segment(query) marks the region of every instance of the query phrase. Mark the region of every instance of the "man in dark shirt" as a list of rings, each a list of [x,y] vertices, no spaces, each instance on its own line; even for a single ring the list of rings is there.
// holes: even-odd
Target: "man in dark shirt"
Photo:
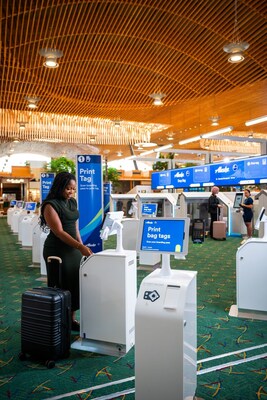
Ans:
[[[209,200],[208,205],[209,203],[208,210],[209,212],[211,217],[210,228],[210,237],[213,238],[213,222],[218,220],[219,218],[220,212],[220,208],[223,206],[219,203],[219,199],[217,197],[218,192],[219,194],[219,189],[217,186],[213,186],[211,190],[211,197],[210,195]]]

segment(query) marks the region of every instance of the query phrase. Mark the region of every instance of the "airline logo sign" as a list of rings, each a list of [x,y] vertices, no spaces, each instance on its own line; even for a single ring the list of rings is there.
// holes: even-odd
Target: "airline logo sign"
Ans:
[[[174,173],[173,177],[175,178],[174,181],[175,182],[181,184],[186,184],[187,182],[187,177],[191,176],[190,175],[190,172],[188,170],[183,172],[183,171],[178,170],[174,170],[174,171],[175,173]],[[175,171],[178,171],[176,172]]]
[[[220,185],[231,185],[253,183],[262,183],[266,182],[267,172],[267,156],[262,156],[243,160],[233,161],[228,163],[212,164],[168,171],[168,177],[171,176],[171,179],[168,180],[168,185],[173,185],[174,188],[179,188],[194,187]],[[157,189],[158,187],[165,188],[166,186],[165,182],[166,180],[167,171],[164,171],[164,177],[158,172],[152,173],[152,189]]]

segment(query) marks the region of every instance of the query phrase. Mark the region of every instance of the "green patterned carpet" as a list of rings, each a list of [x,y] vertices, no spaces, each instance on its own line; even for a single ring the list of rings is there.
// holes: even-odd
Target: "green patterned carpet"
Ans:
[[[208,239],[201,245],[190,243],[189,253],[186,261],[172,260],[172,268],[194,270],[198,271],[197,279],[198,283],[198,382],[196,396],[205,399],[241,400],[267,399],[267,322],[229,317],[228,313],[231,305],[236,303],[235,262],[236,250],[240,243],[240,238],[229,238],[222,242],[213,241]],[[42,363],[18,360],[20,349],[20,320],[21,294],[25,289],[45,284],[37,280],[40,276],[40,268],[29,268],[31,261],[31,251],[21,249],[17,242],[17,236],[11,234],[5,218],[0,218],[0,266],[1,270],[0,285],[0,399],[33,400],[42,400],[55,397],[73,399],[134,399],[134,348],[126,356],[119,358],[72,350],[69,358],[57,362],[54,369],[48,370]],[[150,271],[138,269],[138,285]],[[113,247],[114,242],[108,241],[105,247]],[[168,393],[164,399],[168,399]]]

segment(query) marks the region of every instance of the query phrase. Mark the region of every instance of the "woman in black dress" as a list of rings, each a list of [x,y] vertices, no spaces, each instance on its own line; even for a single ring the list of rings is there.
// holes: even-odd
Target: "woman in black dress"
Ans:
[[[49,256],[59,256],[62,260],[62,289],[71,291],[72,305],[72,330],[79,330],[79,323],[75,319],[75,311],[79,309],[79,273],[80,263],[82,256],[89,256],[93,253],[87,246],[83,245],[78,227],[79,212],[77,208],[77,203],[74,197],[76,189],[76,180],[74,175],[67,172],[60,172],[55,178],[48,195],[41,207],[41,217],[40,215],[41,226],[47,226],[51,229],[44,244],[43,255],[46,262]]]
[[[245,189],[244,193],[245,197],[245,199],[243,203],[240,203],[240,207],[242,207],[243,211],[243,219],[247,229],[247,234],[248,238],[251,238],[252,236],[252,228],[253,208],[253,200],[250,195],[250,191],[249,189]]]

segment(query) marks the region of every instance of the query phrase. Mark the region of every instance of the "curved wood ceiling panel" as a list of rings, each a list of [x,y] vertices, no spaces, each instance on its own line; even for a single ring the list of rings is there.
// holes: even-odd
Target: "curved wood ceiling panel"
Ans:
[[[221,116],[221,121],[243,131],[245,119],[262,114],[267,101],[263,95],[267,76],[266,54],[267,22],[267,3],[263,0],[237,0],[238,32],[240,39],[249,43],[244,62],[232,65],[222,47],[233,40],[235,16],[235,0],[93,0],[89,1],[71,0],[8,0],[1,3],[1,108],[5,110],[27,111],[26,95],[39,97],[38,112],[81,117],[103,118],[171,125],[175,141],[198,134],[202,130],[210,130],[209,117],[215,113]],[[43,67],[44,60],[38,52],[43,48],[55,48],[63,52],[63,57],[59,59],[59,68],[52,70]],[[153,106],[150,94],[161,91],[166,95],[163,106],[159,108]],[[165,133],[157,133],[151,138],[161,144],[166,140]],[[246,87],[251,88],[244,99],[241,94]],[[263,125],[260,133],[267,133],[267,127]]]

